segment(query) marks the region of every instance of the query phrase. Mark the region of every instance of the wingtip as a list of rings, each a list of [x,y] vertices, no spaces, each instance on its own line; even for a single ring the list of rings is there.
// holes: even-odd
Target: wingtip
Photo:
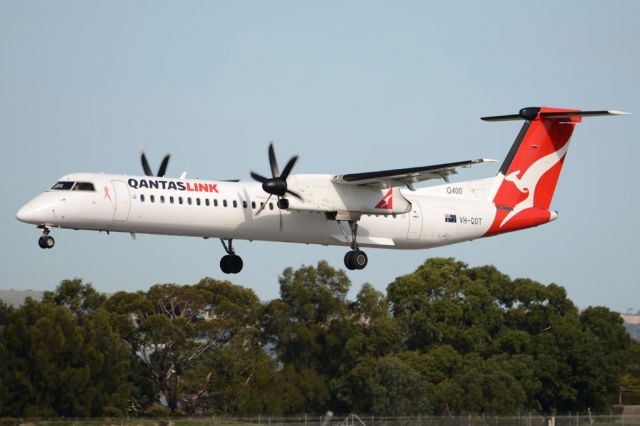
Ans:
[[[621,111],[615,110],[609,110],[608,113],[612,115],[630,115],[633,113]]]

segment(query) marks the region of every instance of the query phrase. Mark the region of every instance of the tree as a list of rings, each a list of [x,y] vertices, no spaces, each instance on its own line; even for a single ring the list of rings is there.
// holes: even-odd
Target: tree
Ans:
[[[126,413],[132,389],[129,379],[131,368],[129,349],[126,343],[119,335],[110,322],[111,318],[106,309],[100,308],[88,315],[82,326],[83,339],[85,346],[83,350],[89,370],[89,385],[83,396],[91,410],[91,416],[101,416],[120,417]]]
[[[377,291],[367,282],[361,289],[351,307],[353,312],[352,317],[353,334],[348,340],[345,347],[344,367],[347,371],[355,365],[361,357],[382,357],[399,353],[402,347],[402,334],[398,323],[391,317],[389,304],[383,293]]]
[[[388,295],[394,316],[401,326],[408,350],[426,348],[435,344],[457,344],[460,340],[460,332],[463,328],[463,306],[460,294],[462,287],[468,279],[465,274],[466,264],[450,259],[429,259],[412,274],[399,277],[387,287]]]
[[[630,362],[625,367],[624,375],[621,379],[621,386],[626,389],[631,389],[631,391],[625,392],[622,394],[624,404],[635,405],[640,405],[640,342],[632,340],[630,343],[631,346],[629,356]]]
[[[286,402],[278,392],[279,380],[275,362],[264,350],[261,344],[259,332],[256,328],[246,328],[237,332],[227,344],[213,348],[203,355],[201,362],[190,373],[191,377],[189,383],[201,385],[197,377],[206,377],[205,386],[187,389],[186,411],[190,413],[195,412],[197,407],[225,414],[252,413],[282,413]]]
[[[63,280],[56,288],[54,292],[44,292],[43,298],[43,302],[48,303],[52,303],[57,305],[66,307],[75,315],[83,315],[91,312],[97,309],[103,305],[107,299],[105,295],[97,292],[90,283],[83,284],[82,279],[76,278],[72,280]]]
[[[0,301],[0,360],[4,360],[2,368],[0,368],[0,416],[9,411],[9,388],[10,372],[12,367],[9,363],[9,352],[7,346],[7,330],[13,311],[11,308],[2,301]]]
[[[154,308],[155,313],[147,317],[141,322],[137,331],[139,338],[139,357],[150,373],[153,380],[164,397],[172,414],[176,412],[183,390],[182,380],[186,372],[196,364],[201,356],[214,345],[212,326],[198,320],[207,305],[207,293],[203,290],[193,288],[189,286],[180,286],[167,284],[153,286],[146,295]]]
[[[423,412],[427,407],[420,381],[420,375],[396,357],[388,356],[379,358],[364,358],[347,374],[337,381],[336,386],[340,400],[355,411],[380,415],[397,416],[415,414]]]
[[[171,284],[155,285],[147,293],[129,297],[119,294],[114,302],[106,304],[117,317],[119,328],[129,343],[136,364],[147,372],[135,376],[139,386],[138,396],[144,403],[138,409],[143,409],[155,400],[148,396],[154,389],[162,394],[171,412],[175,413],[181,408],[193,413],[209,395],[209,386],[212,379],[213,367],[205,362],[205,355],[210,351],[227,345],[238,332],[248,327],[255,327],[259,305],[258,299],[252,291],[229,283],[206,278],[192,286],[179,286]],[[145,375],[151,382],[144,380]]]
[[[303,267],[295,271],[288,267],[280,278],[281,300],[276,300],[266,305],[261,314],[261,321],[264,331],[264,339],[267,344],[273,345],[281,362],[292,365],[299,370],[312,369],[327,377],[331,377],[339,371],[342,361],[343,349],[348,339],[353,333],[352,320],[346,298],[350,283],[344,272],[336,270],[323,261],[315,267]]]
[[[632,354],[631,347],[631,338],[624,328],[623,321],[620,315],[604,307],[589,307],[580,313],[580,324],[591,342],[595,347],[594,352],[590,353],[588,365],[577,384],[580,397],[581,408],[590,407],[597,410],[607,409],[609,403],[615,396],[621,384],[621,380],[626,367],[630,363]]]
[[[8,399],[4,415],[32,417],[83,417],[100,416],[107,412],[111,414],[123,413],[126,408],[127,388],[128,355],[122,345],[122,341],[110,326],[107,313],[100,309],[85,315],[82,324],[68,307],[56,304],[50,298],[41,303],[28,299],[23,306],[9,312],[4,340],[7,354],[5,367],[9,372],[7,379]]]
[[[533,409],[545,413],[582,410],[604,411],[615,401],[618,386],[639,387],[638,345],[631,342],[618,315],[603,307],[591,307],[580,312],[557,284],[544,285],[526,278],[511,279],[492,266],[471,267],[454,259],[429,259],[414,272],[397,278],[388,286],[388,297],[365,283],[352,302],[346,298],[350,283],[345,273],[325,263],[284,270],[280,278],[281,297],[262,305],[252,290],[228,282],[206,278],[194,285],[157,284],[145,292],[119,292],[107,299],[78,279],[64,281],[40,303],[29,299],[19,309],[0,304],[0,405],[0,416],[56,417],[117,416],[127,413],[284,414],[326,410],[370,412],[377,415],[490,413],[504,414]]]

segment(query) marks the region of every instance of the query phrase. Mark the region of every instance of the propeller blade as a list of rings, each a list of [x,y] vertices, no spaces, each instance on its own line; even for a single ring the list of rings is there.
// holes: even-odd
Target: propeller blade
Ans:
[[[255,180],[262,183],[268,180],[270,180],[269,179],[258,174],[254,172],[250,172],[250,174],[254,180]]]
[[[286,165],[281,175],[279,176],[283,179],[286,180],[290,173],[298,158],[298,156],[293,156]]]
[[[257,211],[255,215],[256,216],[258,216],[266,207],[270,200],[272,196],[272,194],[270,194],[266,201],[265,201]]]
[[[146,158],[144,151],[142,151],[141,154],[141,159],[142,167],[146,176],[154,176],[152,171]]]
[[[167,154],[163,159],[157,174],[158,177],[164,177],[166,173],[166,171],[170,157],[170,154]]]
[[[280,176],[280,172],[277,163],[275,156],[273,145],[274,144],[270,142],[268,151],[269,155],[269,160],[273,178]]]
[[[297,198],[301,201],[304,201],[302,196],[295,192],[291,190],[287,190],[286,192],[292,195]]]

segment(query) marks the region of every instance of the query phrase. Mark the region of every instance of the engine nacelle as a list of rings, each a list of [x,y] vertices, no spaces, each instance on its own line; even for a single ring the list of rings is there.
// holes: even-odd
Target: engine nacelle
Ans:
[[[353,185],[334,183],[331,180],[332,175],[311,174],[307,175],[291,175],[287,180],[288,187],[302,196],[303,202],[293,197],[288,197],[290,204],[288,209],[306,211],[339,212],[348,212],[372,214],[399,214],[411,211],[411,204],[401,193],[399,187],[377,188],[364,185]]]

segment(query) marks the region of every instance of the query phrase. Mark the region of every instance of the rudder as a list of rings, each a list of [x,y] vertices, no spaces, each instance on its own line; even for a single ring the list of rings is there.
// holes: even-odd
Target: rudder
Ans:
[[[502,165],[496,179],[493,201],[496,207],[496,216],[487,234],[491,235],[539,225],[555,219],[557,213],[548,211],[559,178],[569,145],[569,141],[576,124],[581,122],[583,116],[607,115],[622,114],[616,111],[586,111],[540,107],[523,108],[517,115],[483,117],[487,121],[526,120]]]

